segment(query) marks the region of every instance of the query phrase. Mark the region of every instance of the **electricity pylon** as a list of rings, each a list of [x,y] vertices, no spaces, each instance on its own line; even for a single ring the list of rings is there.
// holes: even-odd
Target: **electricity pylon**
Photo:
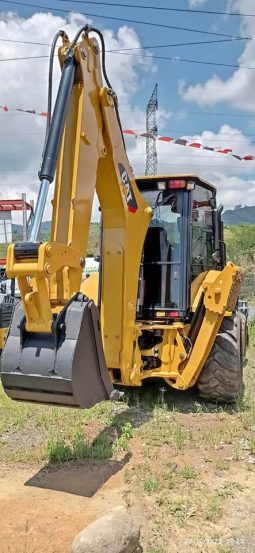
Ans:
[[[145,175],[153,175],[157,173],[157,153],[156,138],[158,133],[156,116],[156,112],[158,108],[157,89],[157,84],[156,84],[146,108],[146,132],[152,134],[154,137],[146,137],[146,164]]]

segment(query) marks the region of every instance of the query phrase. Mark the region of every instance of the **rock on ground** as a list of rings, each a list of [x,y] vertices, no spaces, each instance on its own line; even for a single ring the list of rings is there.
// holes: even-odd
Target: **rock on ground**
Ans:
[[[138,550],[140,534],[140,527],[138,521],[123,506],[119,506],[114,509],[91,524],[77,535],[72,545],[72,553],[134,553]]]

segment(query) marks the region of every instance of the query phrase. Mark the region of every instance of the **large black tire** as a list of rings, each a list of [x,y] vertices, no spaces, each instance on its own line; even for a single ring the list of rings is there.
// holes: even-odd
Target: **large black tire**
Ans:
[[[243,376],[243,366],[245,362],[247,325],[243,318],[242,314],[236,309],[231,316],[224,318],[212,349],[199,377],[197,382],[199,393],[204,399],[218,402],[231,403],[236,401],[236,399],[242,395],[244,391]]]

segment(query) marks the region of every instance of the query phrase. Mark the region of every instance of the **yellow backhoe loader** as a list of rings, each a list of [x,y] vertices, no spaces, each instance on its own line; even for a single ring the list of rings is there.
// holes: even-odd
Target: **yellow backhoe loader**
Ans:
[[[242,270],[226,260],[221,219],[222,208],[216,206],[216,188],[194,175],[164,175],[134,178],[126,153],[118,111],[118,103],[105,71],[105,46],[101,31],[85,26],[78,31],[72,42],[62,30],[54,37],[50,58],[49,91],[47,133],[39,176],[41,184],[29,242],[12,244],[8,247],[7,272],[10,278],[17,278],[22,300],[15,308],[2,358],[1,379],[6,392],[12,399],[88,408],[101,400],[118,397],[119,385],[140,387],[147,378],[161,378],[177,390],[186,390],[196,384],[205,398],[221,401],[232,401],[243,391],[242,370],[245,353],[245,321],[236,308],[242,277]],[[102,217],[100,272],[82,282],[94,192],[98,195]],[[49,185],[55,179],[51,236],[50,241],[40,244],[38,237]],[[64,43],[58,51],[62,70],[60,83],[53,113],[51,118],[51,87],[54,52],[59,35]]]

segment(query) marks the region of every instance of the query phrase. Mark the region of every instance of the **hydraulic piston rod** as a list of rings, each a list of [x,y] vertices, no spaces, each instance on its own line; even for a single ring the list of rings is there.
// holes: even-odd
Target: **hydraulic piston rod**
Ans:
[[[42,220],[48,193],[50,181],[44,178],[41,182],[38,197],[34,216],[30,235],[30,241],[35,243],[38,239],[38,237]]]

